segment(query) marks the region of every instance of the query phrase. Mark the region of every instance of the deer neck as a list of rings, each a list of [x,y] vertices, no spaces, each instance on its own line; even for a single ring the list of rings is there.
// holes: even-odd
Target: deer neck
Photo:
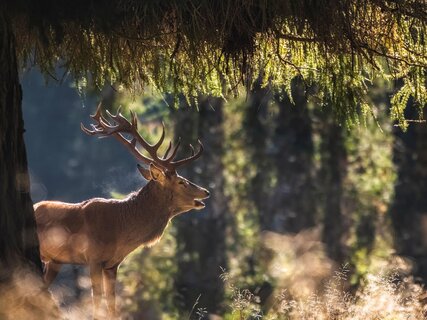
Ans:
[[[159,183],[152,181],[138,191],[132,194],[124,201],[126,205],[126,209],[121,220],[124,237],[124,242],[128,244],[133,249],[141,245],[150,246],[159,240],[163,233],[171,217],[171,205],[172,195],[163,189]]]

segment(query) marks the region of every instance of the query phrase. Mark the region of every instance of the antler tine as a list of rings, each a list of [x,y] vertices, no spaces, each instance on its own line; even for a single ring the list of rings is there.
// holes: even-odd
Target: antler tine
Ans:
[[[108,136],[114,136],[120,142],[139,160],[148,164],[153,163],[168,171],[175,171],[177,167],[182,166],[198,158],[203,151],[203,144],[198,139],[199,151],[195,154],[194,147],[190,145],[191,151],[191,155],[184,159],[178,161],[174,161],[181,143],[181,137],[173,148],[171,141],[163,157],[159,158],[157,154],[158,150],[164,141],[165,137],[165,126],[162,120],[162,133],[160,139],[154,144],[149,144],[138,132],[137,128],[138,120],[135,113],[131,110],[131,121],[127,120],[120,112],[120,107],[115,115],[111,114],[107,109],[107,114],[110,119],[105,118],[102,114],[101,103],[97,107],[95,114],[90,116],[96,123],[91,125],[92,130],[87,128],[81,123],[81,130],[89,135]],[[137,147],[137,143],[148,152],[152,159],[142,154]],[[130,141],[122,134],[127,134],[131,136]]]
[[[95,114],[90,116],[95,122],[95,124],[91,124],[92,130],[88,129],[81,123],[81,128],[83,132],[92,136],[97,135],[102,137],[109,136],[113,136],[121,143],[139,160],[148,164],[154,161],[153,160],[145,156],[137,150],[136,146],[136,142],[138,138],[140,138],[135,126],[132,125],[125,117],[121,115],[119,107],[116,115],[111,114],[107,109],[108,116],[114,121],[114,124],[108,121],[102,114],[101,107],[101,102],[97,108]],[[121,133],[126,133],[132,136],[134,138],[130,141],[124,137]]]
[[[172,147],[172,143],[170,140],[169,145],[163,157],[163,160],[166,159]]]
[[[131,109],[130,113],[131,111],[132,121],[132,127],[133,125],[136,129],[138,125],[137,117],[136,113],[134,113]]]
[[[95,114],[89,116],[93,119],[99,122],[100,119],[104,117],[102,117],[102,113],[101,106],[102,108],[102,103],[100,102],[97,107]]]
[[[138,125],[136,114],[132,110],[130,111],[132,119],[132,123],[123,116],[120,112],[121,108],[120,107],[115,115],[111,114],[107,109],[107,113],[111,119],[117,123],[117,126],[109,126],[116,129],[117,133],[121,132],[129,134],[133,137],[132,142],[135,146],[138,141],[151,155],[150,148],[152,146],[139,135],[137,127]],[[108,122],[103,124],[108,126]]]
[[[96,130],[95,132],[96,127],[94,125],[90,125],[95,129],[93,130],[91,130],[87,128],[82,124],[84,123],[81,123],[80,126],[82,131],[89,135],[93,135],[96,134]]]
[[[130,133],[137,132],[137,122],[131,124],[120,112],[121,111],[121,107],[120,106],[115,115],[111,114],[108,110],[106,111],[108,115],[117,125],[118,126],[114,126],[114,128],[120,129],[119,131]],[[101,118],[105,123],[105,119]],[[110,125],[110,127],[113,127],[113,126]],[[109,124],[107,121],[107,125]]]
[[[153,145],[149,143],[138,133],[137,126],[138,123],[136,114],[132,111],[130,111],[132,120],[130,122],[118,111],[116,115],[112,115],[111,113],[107,111],[108,115],[119,125],[117,126],[110,126],[109,129],[114,130],[130,134],[133,138],[130,144],[135,148],[137,142],[146,150],[153,159],[149,159],[153,162],[159,165],[165,169],[168,169],[168,164],[158,157],[157,153],[159,148],[162,144],[164,140],[165,136],[165,127],[162,121],[162,133],[160,138],[158,142]],[[108,127],[108,124],[103,123],[103,127]]]
[[[94,130],[87,129],[81,122],[81,129],[86,133],[90,135],[96,135],[105,136],[114,134],[124,130],[124,124],[114,121],[118,124],[116,125],[111,124],[104,116],[103,118],[101,107],[101,102],[97,108],[96,113],[90,116],[96,123],[90,125]],[[115,120],[109,111],[106,111],[108,115]]]
[[[178,141],[173,150],[171,155],[168,158],[164,159],[164,161],[173,166],[174,166],[173,160],[176,156],[178,149],[181,143],[181,137],[179,137]]]
[[[107,121],[103,118],[102,114],[102,110],[101,109],[102,103],[99,103],[96,110],[95,114],[89,116],[97,122],[96,124],[91,124],[91,128],[92,126],[93,130],[91,130],[87,128],[81,122],[81,127],[82,131],[89,135],[102,134],[102,128],[101,121],[103,120]]]
[[[162,144],[164,140],[165,136],[165,128],[163,120],[162,123],[162,134],[159,140],[156,144],[153,145],[154,150],[157,152],[157,151]]]
[[[119,108],[118,108],[116,113],[114,116],[112,113],[111,114],[109,110],[106,110],[106,112],[110,118],[117,122],[120,122],[117,119],[120,113],[121,116],[121,108],[123,107],[119,106]]]
[[[199,158],[204,150],[203,144],[202,144],[200,140],[198,140],[199,147],[199,151],[195,154],[194,153],[194,148],[190,145],[192,147],[193,151],[191,156],[184,159],[179,160],[171,163],[175,168],[177,168],[195,160]]]
[[[191,156],[194,156],[195,152],[195,150],[193,146],[192,145],[192,144],[189,145],[191,149],[192,154],[191,152]]]

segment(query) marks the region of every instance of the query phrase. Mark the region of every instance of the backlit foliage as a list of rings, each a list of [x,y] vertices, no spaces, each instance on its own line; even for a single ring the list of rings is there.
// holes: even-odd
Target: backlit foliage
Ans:
[[[336,103],[337,114],[347,119],[357,119],[356,115],[360,113],[368,114],[372,104],[366,94],[370,84],[378,78],[387,80],[403,79],[404,86],[393,97],[391,117],[405,127],[406,123],[403,114],[409,95],[415,99],[420,108],[427,103],[426,79],[427,53],[425,40],[427,5],[424,0],[393,1],[387,0],[343,0],[300,1],[236,0],[207,1],[201,0],[173,1],[140,1],[136,0],[106,1],[53,1],[45,0],[33,4],[11,5],[19,55],[22,62],[30,60],[48,74],[53,74],[54,67],[59,63],[79,79],[88,77],[101,87],[104,83],[117,83],[134,90],[140,91],[150,84],[162,92],[182,93],[190,100],[200,94],[219,96],[238,93],[240,86],[250,87],[260,74],[264,84],[271,83],[273,88],[284,87],[290,92],[290,82],[296,76],[304,77],[307,87],[316,84],[315,94],[322,101],[326,98]]]
[[[173,302],[175,295],[173,284],[174,280],[173,276],[176,272],[176,264],[174,260],[174,256],[176,251],[176,241],[171,227],[165,233],[160,243],[149,249],[140,249],[131,254],[121,266],[119,276],[123,290],[121,293],[123,312],[131,318],[138,319],[149,315],[153,318],[174,319],[178,318],[176,314],[177,312]]]

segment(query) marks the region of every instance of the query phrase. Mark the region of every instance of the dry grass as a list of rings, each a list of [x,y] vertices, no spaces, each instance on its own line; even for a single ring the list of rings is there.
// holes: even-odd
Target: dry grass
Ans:
[[[294,235],[280,235],[272,233],[266,233],[263,238],[264,250],[271,250],[268,272],[276,281],[276,288],[272,295],[261,305],[261,299],[251,291],[238,288],[230,274],[225,272],[222,277],[231,297],[227,313],[224,317],[228,320],[253,320],[257,319],[276,320],[375,320],[379,319],[400,320],[415,320],[424,319],[427,311],[424,299],[427,293],[420,285],[416,284],[410,274],[411,266],[403,258],[393,257],[382,263],[383,268],[380,272],[368,274],[357,290],[352,292],[348,282],[349,271],[345,268],[338,268],[325,255],[323,246],[319,240],[319,229],[313,229]],[[51,297],[44,288],[39,278],[25,269],[16,272],[9,285],[0,287],[0,319],[59,319],[57,308],[52,305]],[[84,289],[80,299],[71,306],[61,307],[62,319],[73,320],[91,319],[92,311],[90,292],[90,281],[86,273],[78,279],[79,286]],[[123,319],[148,320],[158,319],[158,315],[147,313],[147,306],[137,305],[137,310],[132,311],[133,316],[123,311]],[[59,306],[70,294],[69,290],[58,282],[53,287],[53,296]],[[204,320],[207,315],[206,310],[196,304],[191,316]],[[164,314],[164,319],[181,319],[172,315]],[[126,309],[126,301],[119,299],[119,305]]]
[[[328,285],[322,294],[314,294],[304,299],[292,299],[286,290],[276,297],[274,309],[265,316],[265,319],[311,319],[328,320],[332,319],[337,320],[403,319],[423,319],[425,314],[425,307],[420,301],[423,291],[421,287],[413,283],[412,279],[408,278],[401,279],[388,275],[369,275],[364,285],[358,290],[354,296],[342,289],[343,283],[342,274],[332,280]]]
[[[348,278],[349,272],[346,267],[338,268],[325,256],[323,246],[318,240],[319,230],[307,230],[297,235],[280,235],[272,233],[264,234],[264,248],[274,251],[274,255],[269,264],[269,272],[276,280],[277,288],[263,307],[259,307],[259,298],[247,290],[241,290],[233,285],[233,281],[228,274],[224,274],[224,279],[231,293],[233,299],[230,319],[236,320],[251,319],[287,319],[304,320],[308,319],[329,320],[344,320],[409,319],[413,320],[424,319],[427,309],[423,300],[426,292],[420,285],[416,284],[410,274],[411,266],[404,260],[398,257],[391,257],[389,261],[383,261],[383,267],[380,272],[368,274],[357,290],[352,293]]]
[[[11,276],[8,274],[8,281],[2,281],[0,288],[0,319],[9,320],[38,320],[43,319],[50,320],[59,319],[59,311],[50,294],[46,289],[42,281],[41,277],[35,274],[27,268],[17,268]],[[3,275],[4,270],[1,270]]]

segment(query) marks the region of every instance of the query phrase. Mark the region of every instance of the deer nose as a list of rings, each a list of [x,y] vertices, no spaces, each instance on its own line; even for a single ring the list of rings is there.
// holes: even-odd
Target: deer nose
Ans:
[[[210,196],[210,192],[208,190],[204,190],[207,198],[208,197]]]

